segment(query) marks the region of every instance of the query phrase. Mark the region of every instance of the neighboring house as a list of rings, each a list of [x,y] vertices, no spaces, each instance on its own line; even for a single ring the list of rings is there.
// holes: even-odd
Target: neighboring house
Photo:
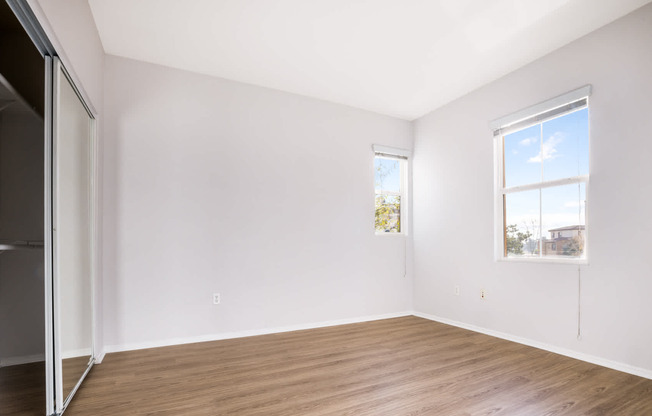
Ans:
[[[550,238],[543,238],[543,255],[560,255],[579,256],[582,254],[584,247],[584,241],[585,225],[575,225],[573,226],[567,226],[548,230],[550,234]]]

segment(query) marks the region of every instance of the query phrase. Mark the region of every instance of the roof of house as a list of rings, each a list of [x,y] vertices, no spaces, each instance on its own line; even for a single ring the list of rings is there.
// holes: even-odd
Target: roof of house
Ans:
[[[583,230],[585,229],[585,225],[572,225],[574,226],[569,226],[552,229],[547,230],[550,232],[558,231],[577,230]]]

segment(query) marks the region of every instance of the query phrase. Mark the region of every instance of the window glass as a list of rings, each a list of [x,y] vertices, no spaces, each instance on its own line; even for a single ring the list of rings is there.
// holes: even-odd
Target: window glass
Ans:
[[[584,252],[584,237],[586,229],[585,213],[586,209],[586,187],[584,183],[560,186],[542,189],[542,194],[543,248],[542,257],[581,257]]]
[[[376,195],[375,214],[375,228],[377,232],[390,232],[397,233],[401,232],[401,196],[380,195]]]
[[[532,257],[537,255],[537,247],[539,239],[539,225],[540,191],[537,189],[528,191],[512,193],[504,195],[505,201],[505,233],[504,237],[505,245],[505,255],[508,257]]]
[[[540,181],[541,175],[541,164],[537,161],[537,157],[540,152],[541,144],[540,136],[541,130],[540,125],[536,125],[510,134],[504,137],[504,161],[505,169],[504,186],[507,187],[517,186]]]
[[[404,200],[404,164],[407,163],[405,159],[397,159],[381,156],[376,156],[374,161],[375,179],[375,229],[376,233],[402,233],[402,222],[404,213],[402,207]]]
[[[377,192],[382,192],[387,191],[399,193],[401,186],[401,178],[400,165],[401,161],[397,159],[390,159],[376,156],[374,165],[375,169],[375,188]]]
[[[539,162],[543,163],[543,180],[553,180],[588,174],[588,108],[584,109],[553,119],[542,124],[543,140],[541,149],[536,158]]]

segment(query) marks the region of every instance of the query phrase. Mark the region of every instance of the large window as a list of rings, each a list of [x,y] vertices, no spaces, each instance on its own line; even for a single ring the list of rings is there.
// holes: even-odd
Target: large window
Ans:
[[[586,219],[587,191],[589,179],[589,117],[588,96],[591,89],[587,86],[492,123],[496,144],[496,169],[497,257],[504,259],[529,259],[563,261],[587,259],[587,223]]]
[[[374,146],[375,156],[374,160],[375,198],[375,230],[377,234],[394,233],[404,233],[406,220],[407,158],[408,154],[405,150],[379,146]]]

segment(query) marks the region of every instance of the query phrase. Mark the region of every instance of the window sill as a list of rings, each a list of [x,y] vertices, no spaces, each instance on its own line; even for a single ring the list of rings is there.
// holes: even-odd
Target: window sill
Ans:
[[[377,236],[394,236],[396,237],[401,236],[405,236],[407,235],[403,232],[397,233],[377,232],[374,234]]]
[[[543,258],[539,257],[531,258],[513,258],[515,257],[508,258],[502,257],[496,260],[499,262],[514,263],[529,263],[552,264],[581,265],[588,265],[589,263],[587,258],[572,259],[564,258]]]

